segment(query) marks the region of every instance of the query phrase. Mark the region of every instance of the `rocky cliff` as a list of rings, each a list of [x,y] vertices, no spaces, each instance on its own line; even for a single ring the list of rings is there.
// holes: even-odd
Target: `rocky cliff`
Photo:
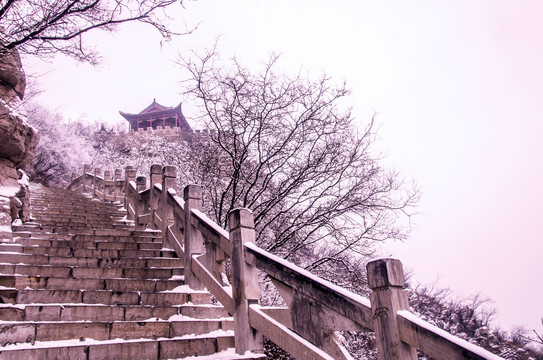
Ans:
[[[31,161],[34,156],[39,137],[36,130],[27,123],[25,115],[21,112],[21,102],[23,98],[26,84],[25,77],[20,57],[16,51],[11,51],[0,57],[0,237],[11,237],[11,224],[18,216],[23,220],[27,220],[29,214],[22,210],[29,207],[25,203],[27,196],[25,195],[26,187],[23,173],[17,169]]]

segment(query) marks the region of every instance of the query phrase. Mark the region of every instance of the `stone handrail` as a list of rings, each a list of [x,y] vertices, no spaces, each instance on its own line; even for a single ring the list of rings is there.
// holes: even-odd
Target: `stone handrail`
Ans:
[[[248,209],[236,209],[229,214],[230,231],[224,230],[202,212],[202,192],[198,185],[187,185],[181,198],[176,191],[176,167],[152,165],[147,188],[146,177],[136,177],[133,168],[125,168],[125,179],[120,179],[120,170],[115,170],[115,180],[107,170],[102,177],[100,168],[90,173],[90,166],[85,166],[83,176],[73,176],[69,189],[92,194],[102,200],[123,202],[129,219],[134,221],[136,229],[149,229],[161,230],[164,245],[172,248],[184,263],[186,284],[197,290],[207,288],[234,318],[236,352],[243,355],[246,351],[263,352],[262,335],[267,337],[297,359],[352,359],[335,335],[334,331],[375,331],[379,360],[417,360],[416,348],[435,359],[502,359],[497,356],[431,325],[410,312],[404,285],[404,276],[401,261],[394,259],[379,259],[369,262],[367,268],[369,285],[372,291],[370,300],[313,275],[305,270],[256,246],[253,215]],[[261,305],[257,271],[262,271],[271,279],[288,307],[265,307]],[[231,285],[226,274],[224,264],[227,259],[231,262]]]

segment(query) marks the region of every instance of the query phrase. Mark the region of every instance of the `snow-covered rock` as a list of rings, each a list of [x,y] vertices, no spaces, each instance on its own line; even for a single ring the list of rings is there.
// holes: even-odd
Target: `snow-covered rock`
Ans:
[[[19,55],[15,49],[0,57],[0,238],[11,238],[11,223],[17,218],[20,211],[24,206],[24,199],[15,199],[15,195],[21,191],[17,169],[28,163],[33,159],[39,138],[37,131],[26,122],[26,116],[22,114],[20,101],[23,97],[26,85],[25,75]],[[20,208],[16,206],[22,201]]]

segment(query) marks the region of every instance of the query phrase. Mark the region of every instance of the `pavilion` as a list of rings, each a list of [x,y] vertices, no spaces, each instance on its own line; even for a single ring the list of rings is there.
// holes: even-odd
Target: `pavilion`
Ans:
[[[181,103],[175,107],[168,107],[158,104],[154,98],[153,102],[138,114],[131,114],[120,111],[120,113],[129,123],[129,127],[130,131],[135,131],[153,129],[160,127],[164,130],[166,127],[173,128],[179,128],[183,131],[192,132],[192,129],[182,113],[181,108]]]

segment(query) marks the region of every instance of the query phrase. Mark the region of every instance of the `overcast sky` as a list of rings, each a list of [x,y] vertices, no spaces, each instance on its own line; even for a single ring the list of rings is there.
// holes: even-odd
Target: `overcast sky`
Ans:
[[[346,80],[353,92],[352,101],[359,124],[365,124],[376,111],[380,127],[378,148],[388,154],[385,163],[396,168],[407,178],[416,180],[424,194],[410,239],[402,244],[384,244],[383,248],[412,269],[416,280],[426,282],[439,281],[439,285],[469,295],[478,292],[493,299],[499,312],[497,319],[505,328],[517,323],[543,331],[539,318],[543,317],[542,261],[543,249],[543,140],[543,24],[543,1],[470,0],[438,1],[234,1],[204,0],[189,3],[173,15],[191,25],[200,24],[196,32],[161,48],[159,35],[148,28],[127,25],[117,34],[95,34],[90,39],[105,58],[103,64],[95,69],[57,56],[49,65],[27,59],[27,72],[41,72],[42,102],[72,119],[98,120],[111,123],[124,121],[117,111],[138,113],[155,99],[161,104],[172,107],[180,102],[179,83],[183,76],[175,62],[178,53],[188,54],[192,48],[211,47],[220,34],[220,51],[226,56],[235,54],[242,62],[254,65],[274,52],[283,54],[283,63],[289,71],[302,68],[317,76],[324,71],[339,81]],[[184,104],[184,113],[190,123],[190,104]]]

